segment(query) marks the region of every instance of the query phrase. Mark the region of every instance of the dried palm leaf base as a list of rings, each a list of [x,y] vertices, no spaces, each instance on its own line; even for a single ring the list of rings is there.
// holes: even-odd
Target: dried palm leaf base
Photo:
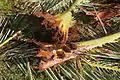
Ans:
[[[58,64],[60,64],[71,59],[73,59],[77,57],[78,56],[77,52],[78,54],[78,50],[80,52],[85,50],[86,48],[87,47],[82,47],[76,48],[78,47],[74,44],[71,43],[67,44],[61,47],[61,49],[54,50],[54,49],[50,51],[48,48],[45,52],[45,50],[40,50],[36,55],[37,58],[38,56],[41,60],[41,63],[40,61],[39,66],[34,66],[35,69],[40,69],[38,70],[43,71],[48,68],[49,68]]]
[[[35,56],[36,57],[40,58],[40,60],[45,63],[41,63],[40,61],[40,66],[38,68],[41,70],[43,70],[50,67],[55,65],[66,61],[70,59],[75,58],[71,52],[71,50],[73,50],[77,49],[77,46],[71,43],[77,41],[78,41],[79,37],[79,31],[78,26],[77,24],[73,25],[73,27],[67,29],[69,30],[65,31],[61,28],[63,27],[59,27],[60,23],[60,21],[56,19],[56,17],[55,16],[50,14],[46,12],[36,12],[31,15],[27,15],[26,18],[27,19],[26,22],[27,23],[30,25],[31,29],[28,31],[32,31],[33,37],[32,39],[27,40],[27,42],[32,42],[38,45],[42,46],[38,52]]]
[[[75,54],[69,53],[71,54],[67,55],[63,58],[58,58],[50,60],[47,62],[40,63],[40,65],[38,66],[33,66],[33,68],[38,69],[41,71],[43,71],[48,68],[49,68],[58,64],[60,64],[71,59],[73,59],[77,56]]]
[[[56,20],[56,17],[46,12],[36,12],[31,15],[27,15],[26,20],[27,18],[27,23],[30,24],[31,28],[32,26],[32,30],[34,30],[33,35],[34,39],[38,41],[48,42],[53,43],[61,43],[61,41],[62,41],[66,42],[66,38],[65,40],[66,34],[63,33],[59,27],[60,23],[60,21]]]

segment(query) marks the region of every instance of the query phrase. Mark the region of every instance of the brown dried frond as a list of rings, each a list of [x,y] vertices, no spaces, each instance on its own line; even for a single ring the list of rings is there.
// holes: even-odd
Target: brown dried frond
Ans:
[[[27,23],[29,23],[32,27],[36,27],[37,29],[34,34],[35,35],[35,39],[38,41],[48,42],[55,43],[60,43],[63,38],[63,33],[59,30],[58,26],[59,28],[60,21],[56,20],[56,17],[46,12],[36,12],[31,15],[27,15]],[[46,38],[44,40],[41,38]],[[39,33],[42,32],[44,33]],[[49,35],[44,35],[47,34]]]

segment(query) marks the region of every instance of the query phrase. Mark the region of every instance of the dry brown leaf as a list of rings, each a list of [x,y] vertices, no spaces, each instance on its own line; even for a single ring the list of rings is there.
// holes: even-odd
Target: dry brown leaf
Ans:
[[[75,58],[77,56],[73,55],[69,55],[71,56],[67,56],[62,59],[58,59],[50,60],[47,62],[45,62],[39,65],[39,67],[35,66],[33,66],[33,68],[38,69],[41,71],[43,71],[48,68],[49,68],[58,64],[60,64],[71,59]]]
[[[115,12],[107,11],[99,11],[101,12],[97,12],[99,13],[97,14],[102,21],[106,21],[106,20],[111,18],[117,15]],[[96,20],[99,20],[98,17],[95,17]]]

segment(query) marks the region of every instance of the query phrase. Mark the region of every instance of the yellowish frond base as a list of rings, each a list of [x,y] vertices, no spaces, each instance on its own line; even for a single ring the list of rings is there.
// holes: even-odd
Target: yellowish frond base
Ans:
[[[71,20],[74,19],[72,17],[72,13],[69,11],[67,11],[61,14],[56,15],[57,19],[55,19],[61,21],[59,27],[59,31],[60,29],[62,33],[63,31],[63,36],[64,34],[63,38],[64,39],[60,42],[64,44],[64,42],[65,44],[68,38],[68,33],[69,29],[73,24],[75,21]]]

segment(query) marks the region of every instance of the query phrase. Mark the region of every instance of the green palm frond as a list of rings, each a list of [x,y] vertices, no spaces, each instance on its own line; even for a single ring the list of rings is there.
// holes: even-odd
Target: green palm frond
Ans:
[[[83,0],[85,1],[79,0],[50,0],[52,1],[46,0],[41,0],[40,2],[41,10],[44,11],[53,12],[58,13],[62,13],[64,11],[69,10],[67,9],[71,7],[75,9],[74,7],[78,5],[79,3],[79,5],[90,1],[86,0]],[[73,6],[73,4],[74,4],[74,5]]]
[[[22,11],[20,8],[21,11],[16,12],[13,14],[7,15],[3,15],[4,18],[2,22],[1,21],[2,26],[1,24],[0,35],[0,40],[1,38],[0,43],[0,47],[1,47],[5,44],[9,42],[11,40],[17,36],[19,35],[17,34],[20,34],[22,30],[24,30],[27,26],[24,21],[23,18],[24,20],[25,15],[23,15],[17,12],[32,14],[31,13],[35,10],[31,8],[33,7],[32,6],[36,4],[32,3],[26,2],[26,4],[21,5],[24,7]]]
[[[99,46],[101,46],[107,43],[116,42],[115,40],[119,38],[120,36],[120,32],[113,34],[112,35],[101,38],[93,40],[85,41],[86,42],[81,42],[75,43],[79,46],[88,46],[89,47],[90,46],[92,48]],[[98,44],[98,42],[99,42],[99,43]]]

